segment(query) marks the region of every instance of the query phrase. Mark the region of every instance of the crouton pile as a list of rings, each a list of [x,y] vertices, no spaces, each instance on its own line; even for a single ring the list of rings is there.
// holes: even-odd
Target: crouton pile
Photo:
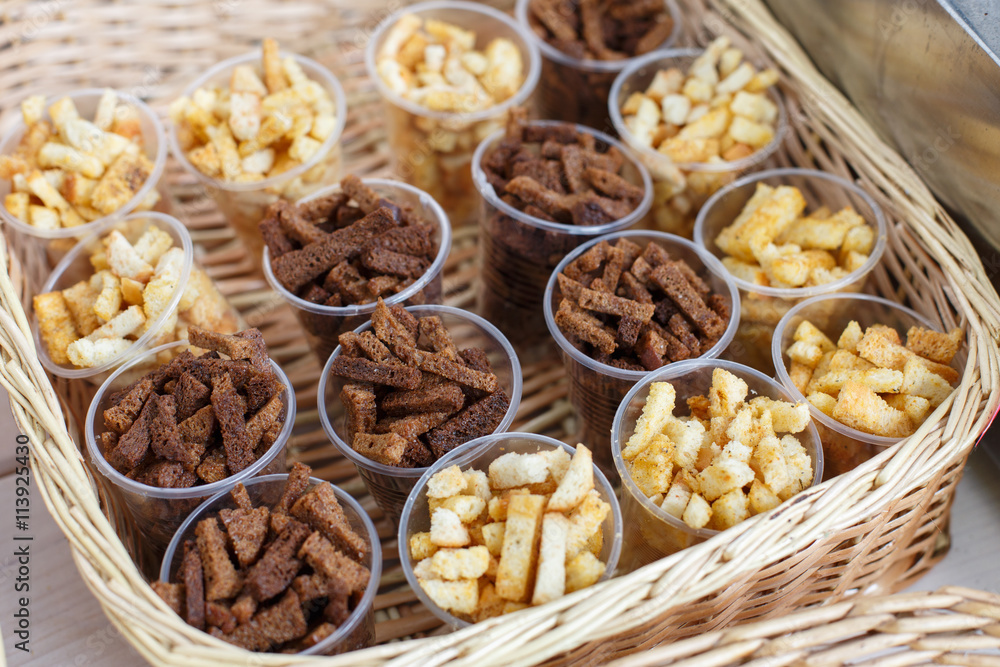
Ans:
[[[910,435],[921,425],[928,415],[950,395],[959,379],[959,373],[949,365],[961,346],[964,337],[960,328],[946,334],[915,326],[908,329],[905,347],[898,333],[893,327],[875,324],[863,331],[857,321],[851,321],[841,334],[836,344],[811,322],[804,321],[799,324],[785,353],[790,360],[789,375],[792,382],[820,411],[848,427],[875,435],[897,438]]]
[[[474,469],[463,471],[455,465],[438,472],[428,481],[427,494],[430,510],[430,531],[412,534],[408,543],[418,584],[435,603],[458,618],[474,622],[547,602],[596,583],[605,572],[606,564],[599,559],[603,546],[603,526],[612,508],[595,489],[591,451],[579,444],[572,458],[562,447],[530,454],[506,453],[490,463],[488,473]]]
[[[89,257],[94,273],[89,279],[80,281],[66,289],[35,295],[33,301],[41,339],[54,363],[81,368],[92,368],[112,361],[127,351],[137,339],[146,334],[168,307],[179,285],[185,257],[183,249],[175,246],[171,235],[151,224],[132,244],[121,231],[113,230],[101,240],[102,247]],[[205,272],[196,266],[192,266],[179,302],[160,325],[151,345],[160,345],[186,338],[188,327],[193,326],[223,333],[234,333],[238,327],[237,315]]]
[[[93,121],[82,119],[72,99],[65,97],[48,107],[51,121],[43,119],[45,96],[32,96],[22,102],[21,111],[26,130],[13,154],[0,156],[0,178],[11,180],[11,192],[5,197],[4,206],[13,216],[34,227],[47,230],[75,227],[115,213],[135,197],[155,168],[144,152],[141,120],[138,112],[133,106],[120,101],[115,91],[108,89],[100,98]],[[153,188],[134,210],[151,210],[160,199],[159,193]]]
[[[647,401],[622,454],[629,475],[640,491],[664,511],[696,529],[724,530],[756,514],[767,512],[812,484],[814,473],[811,459],[795,434],[803,432],[811,419],[806,403],[795,404],[760,396],[747,401],[748,389],[746,382],[724,369],[715,368],[709,396],[694,396],[687,400],[690,416],[674,417],[676,393],[672,383],[652,382]]]
[[[237,508],[220,510],[217,515],[199,521],[195,529],[195,539],[184,542],[181,566],[174,576],[174,582],[153,582],[153,589],[187,623],[229,643],[251,651],[296,652],[311,648],[335,632],[354,612],[368,586],[371,572],[364,562],[372,551],[367,536],[355,532],[328,481],[309,488],[311,468],[297,462],[290,472],[282,495],[274,507],[254,506],[245,487],[239,483],[230,494]]]

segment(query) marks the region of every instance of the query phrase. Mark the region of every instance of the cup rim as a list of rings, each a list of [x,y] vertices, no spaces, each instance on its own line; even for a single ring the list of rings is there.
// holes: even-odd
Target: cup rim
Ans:
[[[130,479],[111,466],[97,445],[95,431],[100,400],[120,376],[147,358],[178,347],[191,345],[184,339],[153,348],[124,364],[105,380],[90,403],[86,417],[84,432],[87,450],[98,471],[117,486],[131,493],[166,500],[178,500],[202,497],[231,489],[237,482],[244,482],[253,477],[271,463],[285,447],[294,426],[296,411],[295,391],[286,374],[274,360],[269,358],[272,370],[279,376],[286,394],[286,416],[279,435],[267,452],[244,470],[213,483],[178,489],[167,489],[140,483]]]
[[[365,65],[370,78],[374,83],[382,98],[414,115],[437,119],[458,119],[470,123],[495,117],[511,108],[527,101],[537,84],[541,69],[541,56],[537,46],[519,23],[507,15],[491,7],[461,0],[433,0],[407,6],[397,10],[381,21],[369,37],[364,54]],[[522,57],[527,56],[527,69],[523,82],[515,94],[498,104],[471,113],[461,112],[434,111],[400,96],[386,85],[377,71],[376,50],[384,33],[396,23],[403,15],[410,14],[418,15],[424,12],[442,10],[462,11],[482,15],[502,23],[519,35],[524,45]]]
[[[861,266],[838,280],[823,284],[808,287],[784,288],[756,285],[732,275],[738,289],[755,294],[786,299],[800,299],[839,291],[860,280],[874,269],[881,260],[887,245],[887,224],[883,210],[869,193],[854,183],[835,175],[820,170],[800,168],[780,168],[757,172],[741,178],[725,186],[711,196],[702,207],[697,216],[693,234],[695,241],[710,254],[715,255],[709,248],[710,241],[706,238],[706,223],[708,212],[723,198],[740,187],[770,178],[793,176],[826,180],[859,197],[872,209],[876,239],[868,258]]]
[[[634,156],[632,151],[620,141],[603,132],[584,125],[550,120],[529,120],[527,125],[546,127],[571,125],[578,132],[588,134],[605,143],[616,148],[637,170],[642,181],[643,197],[634,209],[627,216],[611,222],[593,226],[584,226],[567,223],[551,222],[527,214],[511,206],[498,197],[493,186],[489,183],[481,164],[488,149],[505,136],[506,128],[500,128],[481,141],[474,152],[471,165],[473,181],[479,194],[492,206],[517,221],[542,229],[572,236],[597,236],[628,227],[640,220],[648,214],[653,202],[653,188],[652,179],[647,168]]]
[[[421,277],[406,289],[382,299],[388,305],[404,302],[426,287],[434,277],[440,274],[450,253],[452,238],[451,224],[448,215],[432,196],[420,189],[408,184],[390,179],[376,178],[367,178],[361,180],[365,185],[396,188],[417,196],[421,203],[432,211],[440,229],[441,236],[438,252],[431,265]],[[272,270],[269,254],[269,248],[265,245],[262,256],[262,267],[265,279],[271,288],[296,308],[315,314],[321,315],[345,317],[369,314],[373,312],[378,303],[358,304],[337,307],[309,302],[292,293],[278,281]],[[296,201],[295,206],[341,191],[341,184],[334,183]]]
[[[774,134],[770,142],[750,155],[737,160],[717,163],[703,162],[673,162],[663,154],[649,147],[637,144],[631,132],[626,125],[617,101],[626,80],[640,69],[658,61],[670,59],[695,58],[704,53],[705,49],[699,48],[678,48],[654,51],[637,58],[621,71],[613,83],[608,96],[608,111],[614,128],[635,152],[649,159],[665,163],[684,171],[706,173],[722,173],[743,171],[763,162],[773,155],[784,140],[788,129],[787,113],[781,96],[775,86],[766,91],[772,102],[776,105],[778,114],[775,125]]]
[[[916,311],[884,298],[868,294],[833,293],[818,295],[802,301],[790,309],[776,325],[771,345],[772,359],[776,372],[776,380],[798,400],[806,402],[814,419],[832,431],[877,447],[887,448],[906,438],[903,437],[894,438],[872,434],[850,427],[828,416],[811,403],[792,382],[784,360],[784,352],[781,348],[782,335],[793,319],[803,310],[819,302],[837,300],[846,300],[875,303],[900,312],[912,318],[924,326],[934,331],[940,332],[940,328],[924,316]]]
[[[46,95],[44,116],[48,117],[48,107],[56,100],[68,97],[75,102],[81,99],[92,97],[100,98],[107,90],[113,90],[120,101],[132,105],[152,126],[152,133],[156,143],[156,152],[152,160],[153,168],[149,176],[133,197],[116,211],[89,222],[73,227],[62,227],[51,230],[45,230],[35,227],[11,214],[0,200],[0,220],[15,230],[36,238],[53,240],[77,237],[86,234],[109,220],[119,220],[133,211],[159,183],[164,171],[168,152],[165,129],[157,114],[145,103],[137,97],[114,88],[85,88],[72,91],[63,95]],[[9,155],[15,139],[19,140],[27,128],[22,118],[19,119],[0,141],[0,155]],[[143,145],[148,146],[150,137],[143,134]]]
[[[142,353],[152,338],[161,333],[162,325],[176,309],[190,280],[190,275],[194,268],[194,256],[193,243],[185,226],[173,216],[152,211],[134,213],[121,217],[109,217],[90,230],[90,234],[76,244],[60,261],[46,279],[38,294],[52,292],[57,281],[69,267],[84,255],[92,244],[99,241],[102,236],[110,232],[112,227],[134,220],[150,219],[171,229],[180,239],[180,246],[185,256],[179,280],[165,308],[151,326],[122,353],[101,365],[87,368],[68,367],[56,364],[51,358],[47,346],[41,340],[37,314],[32,307],[33,336],[39,359],[45,369],[57,376],[70,379],[81,379],[96,376],[123,363]]]
[[[543,310],[546,324],[551,335],[561,350],[577,362],[594,371],[624,381],[637,382],[653,371],[637,371],[622,369],[599,362],[583,353],[570,343],[555,322],[552,304],[552,297],[558,283],[557,277],[567,265],[592,247],[603,241],[611,242],[622,238],[651,237],[659,243],[680,245],[693,252],[702,262],[708,272],[724,282],[729,291],[731,314],[724,333],[714,346],[693,360],[716,359],[726,350],[735,336],[739,326],[741,309],[739,292],[730,274],[724,268],[719,260],[691,241],[669,233],[650,230],[628,230],[599,237],[577,247],[563,258],[550,275],[543,297]],[[684,362],[669,362],[665,367]]]
[[[408,546],[409,542],[407,533],[414,506],[419,495],[425,489],[430,478],[444,468],[456,465],[462,468],[491,447],[505,440],[515,439],[531,441],[554,448],[559,446],[573,457],[576,449],[556,439],[539,434],[515,431],[496,433],[472,440],[456,448],[427,468],[422,469],[423,473],[409,494],[400,516],[398,531],[399,559],[408,583],[414,592],[431,612],[455,629],[467,627],[473,624],[454,616],[434,603],[419,584],[414,574]],[[620,504],[610,481],[597,465],[593,462],[595,487],[603,490],[611,507],[612,526],[616,536],[620,536],[624,527]],[[616,539],[609,554],[604,573],[597,584],[612,577],[620,559],[622,547],[622,539]]]
[[[707,367],[722,368],[742,378],[747,376],[764,383],[782,400],[809,403],[803,399],[799,401],[781,383],[759,371],[739,363],[721,359],[699,359],[676,362],[650,373],[640,382],[631,388],[620,403],[613,422],[611,441],[611,449],[615,467],[622,481],[622,494],[629,493],[648,511],[671,526],[703,540],[707,540],[723,531],[705,528],[695,529],[665,511],[654,503],[639,489],[626,469],[621,453],[622,449],[621,442],[622,425],[629,405],[641,391],[646,390],[652,383],[679,379],[690,372]],[[804,493],[822,482],[824,468],[824,454],[821,439],[814,420],[810,420],[805,430],[796,436],[806,433],[810,434],[815,444],[814,452],[810,452],[804,443],[799,442],[810,453],[814,453],[812,460],[814,476],[811,485],[798,493]]]
[[[643,57],[647,54],[616,60],[580,59],[561,51],[542,38],[532,29],[528,15],[529,6],[533,0],[517,0],[514,11],[517,20],[532,37],[543,55],[550,60],[562,65],[593,72],[612,73],[621,71],[636,60]],[[669,49],[678,39],[682,32],[682,22],[680,9],[674,0],[664,0],[664,5],[673,23],[671,33],[663,43],[657,46],[653,53]]]
[[[190,163],[177,138],[177,124],[172,121],[168,124],[167,138],[171,152],[185,170],[193,175],[205,186],[231,192],[254,192],[287,182],[305,173],[327,158],[338,142],[345,126],[347,112],[346,95],[338,78],[327,68],[313,59],[279,49],[279,58],[291,57],[308,71],[310,79],[330,90],[336,114],[334,128],[310,160],[270,178],[248,183],[235,183],[207,176]],[[259,61],[262,57],[262,49],[258,48],[247,53],[226,59],[217,63],[204,72],[184,89],[181,96],[187,98],[217,75],[238,65]]]
[[[509,394],[509,406],[501,422],[491,435],[504,434],[513,422],[520,404],[523,380],[521,366],[514,347],[502,332],[490,322],[475,313],[446,305],[425,304],[405,307],[407,311],[418,317],[425,312],[431,315],[442,314],[456,316],[478,326],[498,343],[511,362],[511,388]],[[404,468],[385,465],[363,456],[341,438],[334,428],[328,412],[326,398],[327,386],[332,376],[331,369],[333,361],[341,352],[341,346],[337,345],[324,365],[318,385],[317,402],[319,418],[324,431],[336,449],[356,465],[385,476],[401,478],[418,478],[431,466],[418,468]],[[372,322],[368,321],[355,328],[354,332],[359,334],[371,327]]]
[[[307,655],[320,654],[349,635],[367,614],[367,610],[372,605],[378,589],[382,569],[381,544],[374,524],[366,511],[352,496],[335,484],[329,482],[339,502],[345,503],[357,513],[368,535],[371,552],[370,578],[364,594],[356,608],[345,622],[339,626],[335,632],[315,645],[299,652],[298,655]],[[219,491],[201,503],[184,521],[173,535],[162,560],[159,575],[159,582],[170,583],[170,568],[181,538],[207,508],[225,498],[233,489],[229,488]],[[288,479],[288,473],[277,473],[252,478],[242,482],[247,487],[262,483],[275,482]],[[328,481],[310,475],[310,489],[317,485]]]

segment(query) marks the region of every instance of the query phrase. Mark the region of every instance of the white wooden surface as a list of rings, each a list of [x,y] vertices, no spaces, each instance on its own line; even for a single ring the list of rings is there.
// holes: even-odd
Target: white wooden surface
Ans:
[[[57,667],[102,665],[125,666],[144,664],[137,653],[122,640],[82,581],[71,558],[68,543],[46,511],[40,496],[36,492],[32,496],[31,531],[33,535],[31,569],[31,654],[25,654],[12,648],[17,639],[11,635],[10,619],[15,610],[14,580],[16,565],[12,556],[13,528],[10,520],[0,521],[0,629],[3,633],[4,646],[10,666]],[[952,520],[952,547],[945,559],[934,569],[910,590],[932,590],[949,583],[1000,593],[1000,483],[1000,469],[980,446],[973,454],[957,493]],[[10,434],[0,448],[6,454],[0,469],[10,471],[15,428],[2,420],[10,418],[4,401],[0,424],[0,434]],[[8,472],[0,480],[0,507],[13,507],[14,477]],[[1000,430],[992,438],[1000,441]]]

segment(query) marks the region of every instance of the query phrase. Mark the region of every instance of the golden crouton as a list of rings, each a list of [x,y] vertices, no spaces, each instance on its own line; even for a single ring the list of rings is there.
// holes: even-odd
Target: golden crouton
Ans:
[[[857,354],[857,347],[864,335],[858,322],[852,320],[843,331],[837,343],[837,347],[845,350],[853,354]]]
[[[808,387],[808,393],[821,392],[835,396],[846,382],[859,382],[863,383],[877,393],[894,393],[900,391],[903,381],[903,374],[899,371],[876,367],[865,370],[831,370],[819,376],[814,376]]]
[[[566,578],[565,593],[568,594],[590,586],[597,582],[604,574],[606,565],[602,562],[589,551],[582,551],[567,561],[565,566]]]
[[[582,444],[578,444],[567,471],[559,483],[558,487],[549,499],[546,511],[555,511],[568,512],[578,506],[585,496],[594,486],[593,464],[590,450]],[[557,451],[564,451],[560,447]]]
[[[764,483],[758,479],[754,479],[748,497],[751,514],[758,514],[767,512],[781,504],[781,499]]]
[[[713,510],[711,505],[698,493],[693,493],[690,498],[681,518],[689,526],[696,529],[702,528],[708,525],[712,518]]]
[[[660,506],[667,513],[679,519],[681,518],[688,504],[692,494],[692,490],[684,481],[685,478],[678,474],[665,495]]]
[[[479,588],[477,580],[468,580],[448,581],[428,579],[420,579],[419,582],[421,587],[434,603],[443,609],[459,614],[473,614],[476,610],[479,599]]]
[[[789,358],[793,362],[810,369],[810,375],[817,366],[824,353],[820,347],[811,343],[797,340],[790,345],[786,351]]]
[[[642,451],[632,459],[630,470],[632,480],[643,494],[650,496],[660,493],[666,493],[671,482],[675,455],[673,443],[665,436],[661,434],[656,434]],[[579,494],[581,500],[589,489]]]
[[[411,558],[418,561],[432,557],[439,548],[431,542],[431,537],[429,532],[418,532],[410,536],[409,541],[409,546]]]
[[[491,555],[498,557],[501,555],[505,530],[505,521],[493,521],[495,522],[485,524],[482,528],[482,533],[485,544]]]
[[[501,456],[490,463],[488,473],[491,489],[506,489],[531,484],[545,482],[549,475],[547,458],[539,454],[520,454],[512,452]]]
[[[711,417],[731,417],[735,416],[738,405],[744,401],[749,390],[748,386],[744,380],[721,368],[713,369],[712,384],[709,392],[710,408]]]
[[[822,352],[836,351],[837,347],[823,332],[808,320],[803,320],[797,327],[793,336],[794,341],[802,341],[816,346],[820,348]]]
[[[858,370],[862,371],[871,369],[875,367],[872,363],[856,355],[845,349],[838,349],[831,359],[829,366],[829,370],[833,371],[838,370]]]
[[[504,540],[495,584],[498,595],[506,600],[526,602],[530,597],[529,585],[535,573],[534,557],[541,535],[541,527],[546,501],[544,496],[530,494],[513,496],[509,502],[504,534]]]
[[[748,497],[741,489],[734,489],[715,500],[712,504],[712,525],[715,529],[722,530],[733,526],[750,517]]]
[[[98,328],[102,323],[94,309],[97,300],[101,292],[91,286],[89,281],[83,280],[62,291],[67,306],[71,312],[76,329],[79,335],[86,336]]]
[[[647,442],[657,433],[661,432],[665,424],[672,416],[675,404],[676,394],[672,384],[665,382],[655,382],[650,384],[648,396],[641,415],[636,423],[635,430],[622,451],[622,455],[625,460],[630,460],[643,450]]]
[[[709,501],[713,501],[734,489],[739,490],[751,483],[755,477],[754,471],[745,463],[732,459],[723,459],[717,461],[700,472],[697,477],[703,497]]]
[[[953,389],[952,385],[939,375],[928,370],[926,362],[917,357],[913,357],[905,364],[902,374],[903,378],[900,392],[921,397],[927,399],[932,407],[937,407],[952,393]]]
[[[833,417],[844,425],[867,433],[889,437],[904,437],[914,431],[908,415],[891,407],[874,391],[866,385],[856,381],[848,381],[841,387],[833,413]]]
[[[101,177],[93,191],[91,199],[93,207],[105,214],[113,213],[130,201],[142,187],[153,171],[153,165],[143,152],[137,151],[133,153],[125,151],[114,160]]]
[[[773,435],[762,438],[755,449],[750,463],[760,474],[765,484],[772,490],[779,491],[787,486],[789,482],[786,463],[782,447],[779,439]]]
[[[467,524],[473,522],[482,515],[486,508],[486,503],[480,498],[475,496],[461,495],[454,495],[445,499],[441,506],[455,512],[459,517],[462,522]]]
[[[67,348],[78,336],[71,313],[61,292],[51,292],[33,296],[34,311],[38,320],[39,331],[42,342],[46,345],[50,358],[57,364],[68,364]]]
[[[803,403],[791,403],[780,400],[776,400],[763,396],[758,396],[750,401],[758,416],[762,416],[764,411],[770,412],[773,429],[776,433],[799,433],[807,427],[810,419],[808,407]]]
[[[894,408],[903,412],[909,417],[914,427],[922,424],[932,409],[930,401],[920,396],[904,394],[886,394],[883,397],[887,404]]]
[[[792,360],[789,370],[789,376],[792,383],[798,390],[804,394],[806,393],[806,389],[813,375],[813,369],[809,366]]]
[[[585,548],[591,535],[600,528],[611,509],[611,505],[601,499],[596,489],[590,491],[578,507],[571,512],[570,519],[571,524],[567,541],[567,554],[573,554],[581,549]],[[509,517],[507,530],[509,530]]]
[[[836,398],[828,394],[820,392],[808,393],[807,400],[822,412],[828,416],[833,417],[833,412],[837,402]]]
[[[908,330],[906,340],[906,347],[914,353],[931,361],[942,364],[950,364],[961,346],[963,339],[963,333],[961,329],[957,328],[946,334],[937,332],[918,326],[913,326]]]
[[[485,546],[473,546],[473,547],[457,549],[451,548],[438,549],[431,558],[431,570],[442,579],[451,581],[463,579],[477,579],[485,574],[489,564],[489,552]]]

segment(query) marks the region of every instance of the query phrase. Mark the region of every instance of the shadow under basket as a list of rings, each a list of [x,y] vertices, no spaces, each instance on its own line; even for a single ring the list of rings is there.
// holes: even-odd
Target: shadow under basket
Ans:
[[[815,487],[768,524],[755,517],[700,544],[550,604],[448,634],[408,587],[399,566],[395,530],[365,491],[353,465],[331,448],[314,410],[320,368],[290,310],[251,271],[252,264],[211,202],[174,161],[169,162],[162,183],[173,199],[173,211],[196,232],[200,260],[227,296],[265,336],[272,356],[286,372],[301,404],[287,458],[309,463],[315,477],[328,480],[359,499],[374,521],[385,548],[375,622],[378,646],[309,664],[359,665],[475,662],[477,666],[538,663],[561,665],[597,664],[694,636],[739,623],[783,617],[810,605],[834,612],[868,594],[901,591],[939,559],[952,501],[966,458],[1000,402],[1000,352],[994,343],[1000,327],[1000,302],[971,246],[919,179],[819,73],[760,0],[717,0],[712,11],[705,0],[681,0],[683,42],[704,44],[722,32],[753,61],[779,69],[790,128],[774,159],[779,165],[822,169],[863,186],[886,213],[887,244],[883,259],[870,275],[868,290],[908,305],[945,331],[959,325],[966,331],[969,354],[961,385],[932,424],[856,468]],[[179,15],[173,2],[155,0],[111,13],[102,0],[67,0],[65,12],[85,13],[90,21],[70,49],[64,42],[63,22],[36,25],[32,14],[11,18],[11,34],[34,34],[30,50],[14,51],[19,82],[0,91],[0,107],[14,114],[22,98],[43,88],[50,96],[83,85],[144,86],[153,107],[163,109],[208,66],[234,54],[247,52],[263,34],[328,66],[344,84],[349,112],[343,137],[344,173],[386,175],[389,158],[377,91],[364,73],[363,43],[382,7],[336,10],[323,1],[290,3],[246,0],[233,12],[210,0],[192,0]],[[31,445],[33,473],[66,534],[81,572],[115,626],[152,664],[245,664],[247,654],[192,629],[156,599],[136,569],[112,523],[102,516],[99,497],[80,460],[80,440],[71,438],[52,388],[77,412],[86,411],[69,383],[52,383],[39,366],[22,310],[31,300],[20,271],[26,257],[0,255],[0,345],[3,375],[17,401],[33,408],[14,412]],[[523,399],[512,427],[567,440],[566,378],[555,358],[525,365]],[[478,282],[476,230],[458,230],[441,281],[444,303],[464,309],[475,303]],[[203,36],[181,59],[175,48],[177,33],[188,30]],[[771,656],[789,663],[800,656],[790,647],[771,646]],[[683,655],[697,659],[715,646],[704,642]],[[263,661],[301,664],[301,659],[281,656]],[[151,67],[161,75],[152,85],[143,84]],[[26,60],[41,49],[46,61]]]

